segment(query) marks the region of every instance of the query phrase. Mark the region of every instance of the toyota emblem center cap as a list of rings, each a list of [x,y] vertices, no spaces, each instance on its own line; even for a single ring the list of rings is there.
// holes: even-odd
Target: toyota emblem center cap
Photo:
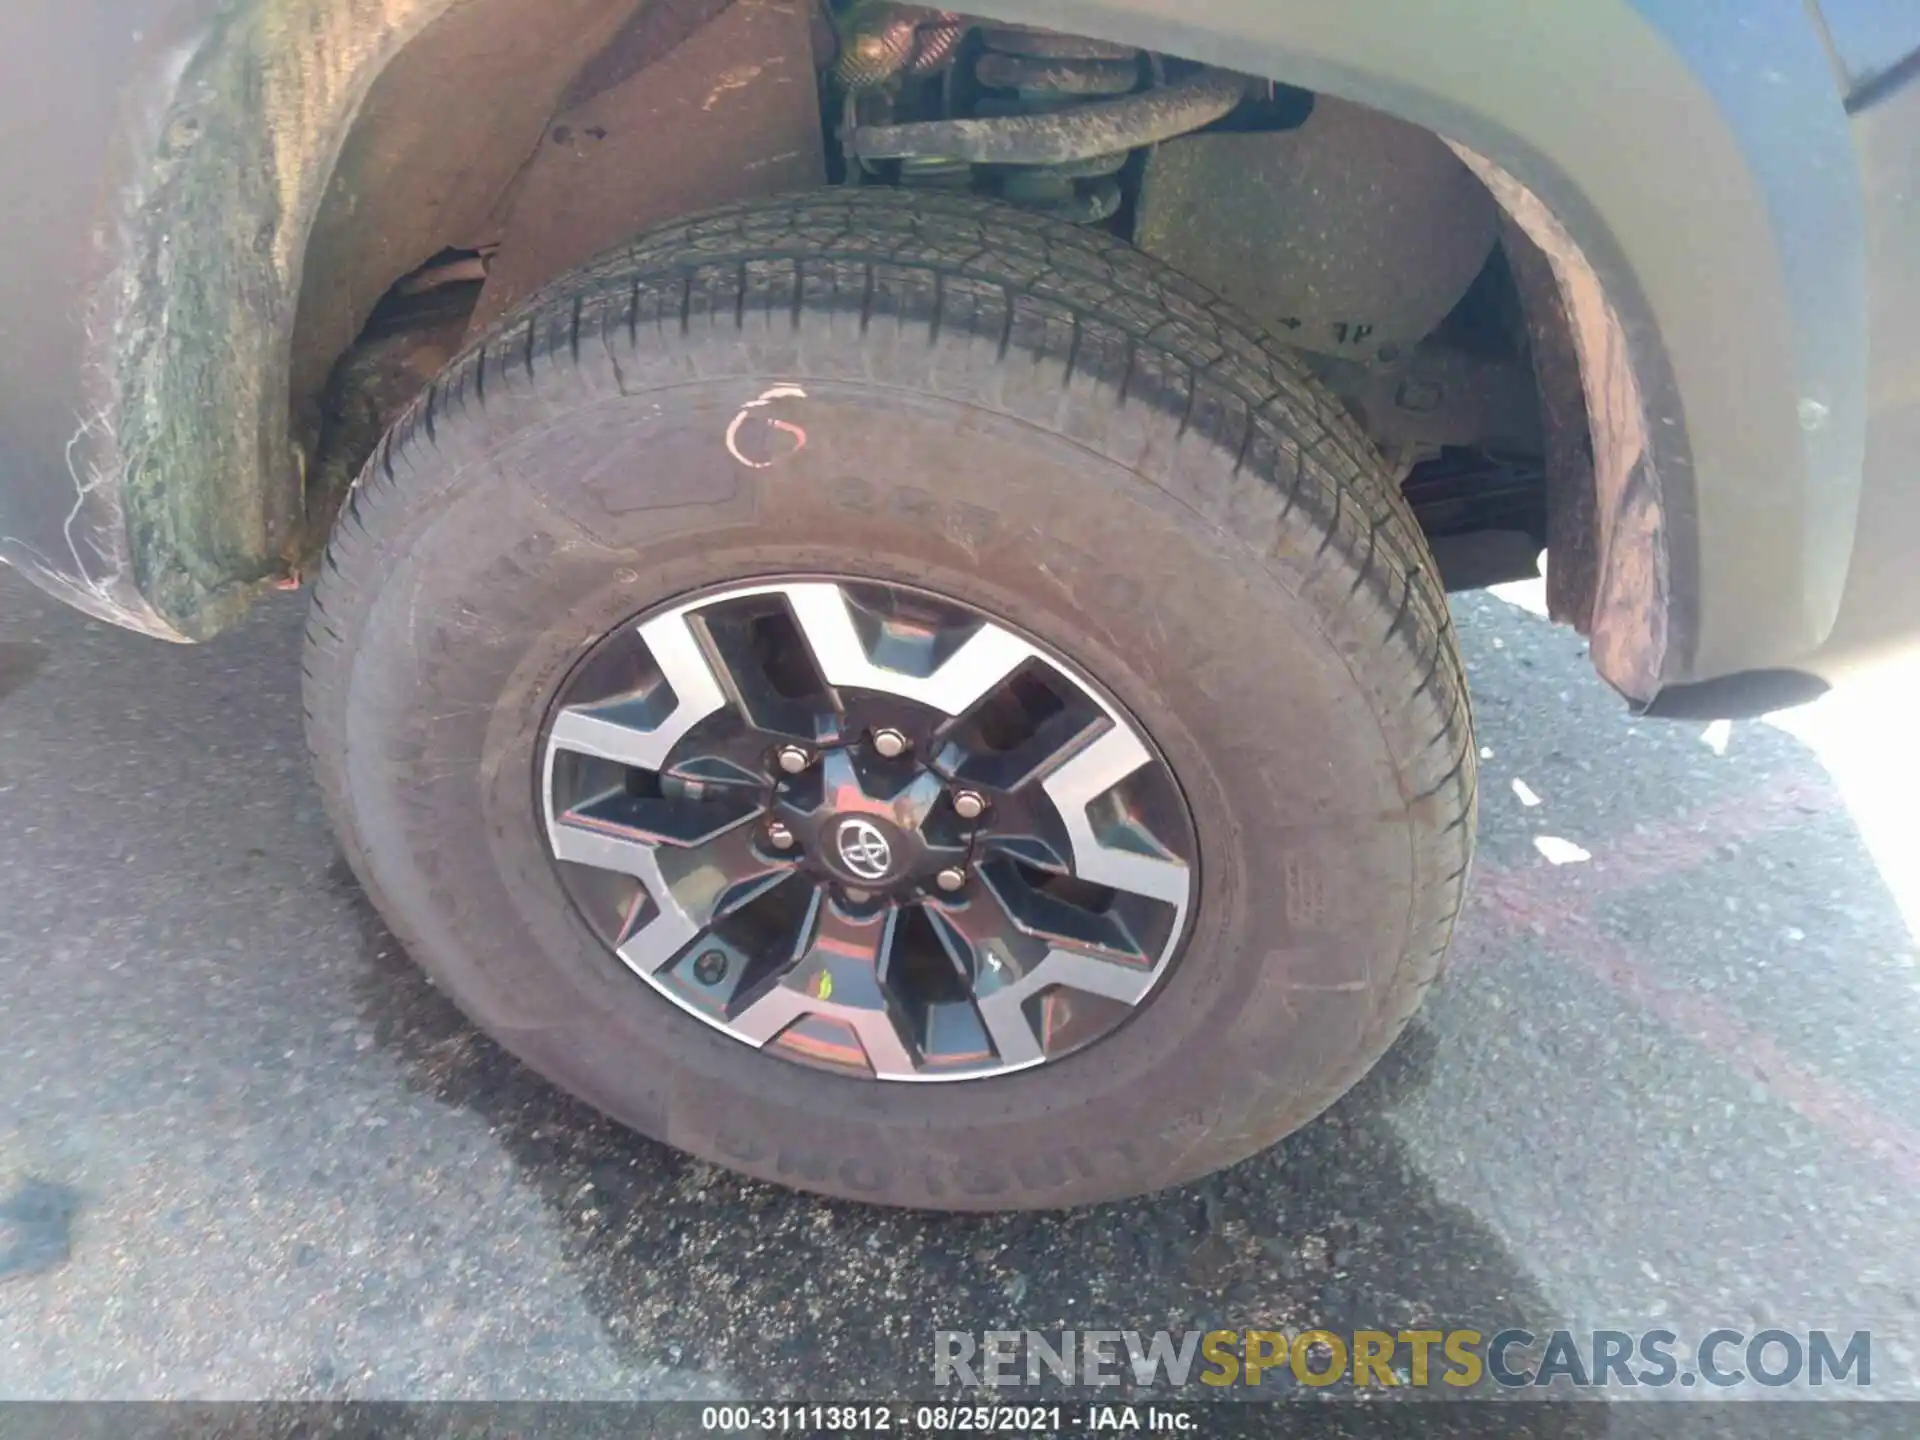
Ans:
[[[886,878],[894,863],[893,847],[884,832],[870,821],[856,816],[841,821],[834,831],[834,843],[841,866],[850,874],[862,880],[876,882]]]

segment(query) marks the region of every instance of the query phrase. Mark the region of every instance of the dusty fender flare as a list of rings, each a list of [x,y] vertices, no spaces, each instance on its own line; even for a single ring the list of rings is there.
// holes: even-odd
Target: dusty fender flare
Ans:
[[[115,480],[131,576],[162,632],[203,640],[238,620],[261,588],[284,576],[298,530],[304,461],[289,435],[289,335],[293,330],[308,232],[352,121],[377,75],[401,48],[450,7],[454,0],[256,0],[210,25],[187,58],[161,122],[137,141],[152,148],[122,209],[122,261],[95,328],[93,365],[110,383],[110,421],[88,436],[86,462],[95,473]]]

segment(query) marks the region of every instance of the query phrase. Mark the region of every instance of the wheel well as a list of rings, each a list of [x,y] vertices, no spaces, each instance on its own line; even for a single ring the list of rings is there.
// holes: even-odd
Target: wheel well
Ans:
[[[857,38],[808,0],[746,5],[723,0],[551,0],[467,0],[422,27],[374,79],[341,146],[306,246],[288,374],[291,441],[303,464],[300,535],[287,560],[309,562],[360,465],[394,417],[464,343],[541,286],[637,231],[730,200],[845,180],[844,122],[862,119],[835,78],[834,55]],[[1553,613],[1587,630],[1594,625],[1608,512],[1598,501],[1582,361],[1595,355],[1558,260],[1514,217],[1523,206],[1474,155],[1459,159],[1433,134],[1347,101],[1255,82],[1233,116],[1128,159],[1119,208],[1099,221],[1255,312],[1349,405],[1399,474],[1448,580],[1455,588],[1529,575],[1542,548],[1554,552]],[[1625,635],[1608,674],[1632,694],[1659,659],[1643,636]],[[1329,193],[1339,197],[1290,233],[1275,233],[1302,205]],[[865,178],[916,184],[905,160]],[[1341,233],[1316,248],[1301,237]]]

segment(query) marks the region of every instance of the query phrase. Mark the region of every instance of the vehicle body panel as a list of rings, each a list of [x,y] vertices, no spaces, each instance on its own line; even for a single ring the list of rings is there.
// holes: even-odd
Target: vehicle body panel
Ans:
[[[186,58],[203,38],[217,5],[214,0],[16,0],[0,9],[0,53],[9,56],[8,84],[0,90],[0,220],[10,238],[0,281],[0,557],[62,598],[107,620],[176,639],[134,586],[119,493],[118,461],[109,435],[116,398],[103,333],[110,326],[108,298],[125,255],[121,202],[136,180]]]
[[[1558,6],[1531,0],[1380,0],[1361,6],[1319,0],[989,0],[970,11],[1142,45],[1378,106],[1481,154],[1540,198],[1598,277],[1618,318],[1647,417],[1667,610],[1651,686],[1674,686],[1768,668],[1843,669],[1852,628],[1834,629],[1854,547],[1867,439],[1868,235],[1885,258],[1916,217],[1902,204],[1874,213],[1826,36],[1803,0],[1598,0]],[[9,336],[0,401],[0,553],[67,597],[148,632],[200,638],[231,622],[253,591],[279,575],[300,456],[289,443],[284,360],[313,202],[374,75],[451,0],[240,0],[15,0],[0,25],[21,82],[0,93],[0,196],[22,241],[0,271],[0,330]],[[243,179],[264,171],[262,213],[209,219],[160,182],[185,162]],[[190,163],[171,153],[170,127],[205,112],[222,75],[262,75],[259,124],[201,131]],[[1875,414],[1904,414],[1900,397],[1920,336],[1875,333]],[[364,42],[336,29],[349,14],[369,30]],[[199,481],[199,507],[169,498]]]
[[[1850,93],[1856,93],[1887,75],[1920,49],[1920,9],[1907,0],[1820,0],[1820,10],[1836,60]]]
[[[1920,74],[1854,116],[1863,170],[1870,192],[1868,249],[1873,301],[1865,483],[1856,546],[1838,621],[1826,644],[1809,662],[1809,667],[1839,678],[1847,669],[1876,663],[1915,646],[1914,628],[1920,623],[1920,445]]]

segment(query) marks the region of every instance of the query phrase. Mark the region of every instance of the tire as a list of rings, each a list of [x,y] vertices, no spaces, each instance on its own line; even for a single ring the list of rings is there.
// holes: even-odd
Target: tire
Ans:
[[[479,1025],[532,1068],[638,1131],[717,1165],[832,1196],[937,1209],[1039,1208],[1092,1203],[1186,1182],[1266,1148],[1332,1104],[1395,1040],[1439,971],[1469,869],[1476,758],[1461,666],[1436,572],[1415,522],[1380,460],[1336,403],[1250,322],[1201,288],[1113,239],[964,197],[849,189],[740,205],[655,232],[548,289],[456,361],[396,425],[356,485],[319,576],[307,638],[307,730],[329,812],[352,868],[409,952]],[[841,1077],[754,1052],[639,985],[562,893],[535,801],[542,726],[557,688],[598,640],[663,600],[751,576],[823,570],[927,587],[1003,618],[1081,667],[1139,719],[1179,780],[1199,843],[1199,879],[1184,951],[1148,1003],[1099,1043],[1032,1070],[931,1087]]]

